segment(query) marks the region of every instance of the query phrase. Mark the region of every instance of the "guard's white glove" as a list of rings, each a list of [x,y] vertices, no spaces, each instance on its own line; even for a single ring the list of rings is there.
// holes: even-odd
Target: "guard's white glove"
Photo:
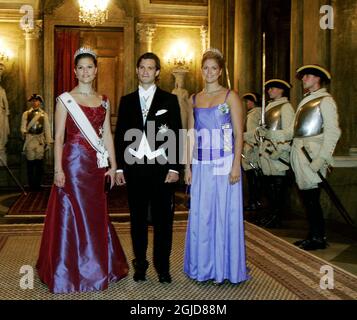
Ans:
[[[313,159],[311,163],[310,162],[310,167],[312,170],[313,171],[317,173],[320,169],[322,169],[325,164],[325,160],[319,157],[318,157],[314,159]]]
[[[244,142],[248,143],[249,144],[254,145],[257,141],[255,135],[247,132],[246,131],[243,135]]]
[[[278,160],[282,154],[282,151],[280,151],[276,150],[272,152],[270,156],[270,159],[273,160]]]
[[[268,131],[265,127],[261,126],[260,126],[256,128],[256,135],[260,137],[265,137]]]

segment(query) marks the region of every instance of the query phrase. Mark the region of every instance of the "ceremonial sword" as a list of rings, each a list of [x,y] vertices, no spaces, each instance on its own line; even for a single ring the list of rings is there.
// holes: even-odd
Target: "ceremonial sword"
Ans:
[[[328,195],[330,199],[347,223],[354,225],[354,221],[353,220],[343,205],[330,185],[327,180],[322,174],[319,170],[317,173],[322,182],[322,186]],[[304,146],[301,149],[306,157],[311,164],[312,160],[312,159]]]

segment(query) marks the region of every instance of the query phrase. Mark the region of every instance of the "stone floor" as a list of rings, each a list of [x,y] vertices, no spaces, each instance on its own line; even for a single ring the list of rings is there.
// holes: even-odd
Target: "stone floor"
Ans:
[[[329,247],[323,250],[310,251],[311,253],[353,274],[357,275],[357,228],[339,222],[327,220],[326,225]],[[307,224],[303,214],[287,214],[287,217],[284,219],[282,228],[276,229],[268,229],[271,233],[292,243],[297,240],[304,238],[307,233]],[[9,223],[7,219],[4,218],[9,208],[16,200],[20,193],[16,190],[10,191],[0,190],[0,224]],[[29,222],[25,220],[23,221],[15,220],[11,223],[26,223]],[[249,220],[250,214],[252,213],[246,212],[245,217]],[[31,221],[32,224],[37,222]]]

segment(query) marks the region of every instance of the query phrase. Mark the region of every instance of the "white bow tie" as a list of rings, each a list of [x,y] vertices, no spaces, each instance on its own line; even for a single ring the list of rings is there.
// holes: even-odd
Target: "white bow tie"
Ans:
[[[142,86],[139,86],[139,96],[140,96],[146,101],[154,94],[156,87],[156,85],[152,85],[149,89],[145,90]]]

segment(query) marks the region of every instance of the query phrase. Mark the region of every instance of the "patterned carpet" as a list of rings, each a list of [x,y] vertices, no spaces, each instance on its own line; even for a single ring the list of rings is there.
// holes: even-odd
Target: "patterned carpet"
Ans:
[[[44,217],[51,189],[49,187],[40,192],[28,192],[27,195],[21,194],[19,197],[11,207],[5,217],[8,218],[26,218],[30,219],[33,218]],[[129,211],[127,199],[127,191],[125,187],[115,187],[108,193],[108,210],[111,217],[124,217],[128,216]],[[180,190],[176,192],[175,205],[175,211],[178,214],[187,214],[187,209],[185,205],[186,197],[184,193]]]
[[[198,283],[187,278],[182,271],[186,222],[179,221],[175,222],[173,251],[171,259],[173,283],[169,284],[160,284],[151,264],[148,271],[148,281],[137,283],[132,280],[132,268],[128,277],[110,286],[106,291],[101,292],[66,294],[54,295],[49,293],[46,286],[39,281],[35,270],[34,289],[21,289],[19,284],[21,279],[20,268],[24,265],[34,266],[37,258],[42,228],[42,224],[10,225],[0,225],[0,299],[28,300],[39,299],[77,299],[82,300],[103,299],[137,300],[304,300],[357,300],[357,277],[350,274],[334,266],[334,289],[320,289],[320,282],[321,278],[320,267],[329,263],[295,247],[264,230],[249,223],[245,223],[247,256],[251,279],[238,285],[232,285],[228,283],[218,286],[211,283]],[[131,246],[129,230],[129,223],[114,224],[129,261],[131,258]],[[150,232],[150,246],[152,243],[152,233]],[[151,254],[152,248],[147,251]]]

